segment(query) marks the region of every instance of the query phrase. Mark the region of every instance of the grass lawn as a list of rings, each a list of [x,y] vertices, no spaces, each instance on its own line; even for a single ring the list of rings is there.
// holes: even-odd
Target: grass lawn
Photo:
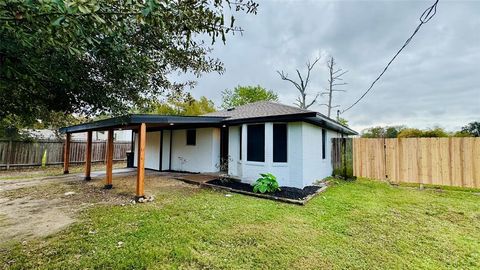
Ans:
[[[0,261],[6,262],[5,267],[15,269],[39,268],[62,269],[106,268],[117,269],[223,268],[234,269],[343,269],[347,268],[364,269],[480,269],[480,196],[474,192],[454,191],[422,190],[406,187],[393,187],[384,183],[358,179],[356,182],[339,182],[312,200],[305,206],[290,205],[236,194],[226,198],[225,193],[195,188],[166,188],[159,190],[154,203],[119,206],[98,206],[82,213],[79,221],[66,230],[47,238],[34,240],[27,243],[11,243],[0,249]]]

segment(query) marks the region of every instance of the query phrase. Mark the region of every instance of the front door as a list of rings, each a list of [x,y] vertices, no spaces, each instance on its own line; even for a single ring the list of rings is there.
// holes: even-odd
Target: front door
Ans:
[[[228,154],[228,127],[222,127],[220,137],[221,135],[220,148],[220,171],[223,172],[228,172],[228,159],[229,161]]]

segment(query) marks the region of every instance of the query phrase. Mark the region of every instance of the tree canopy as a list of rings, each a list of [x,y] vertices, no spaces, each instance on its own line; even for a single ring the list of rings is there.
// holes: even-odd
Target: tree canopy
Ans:
[[[200,115],[216,111],[215,110],[214,102],[210,100],[203,96],[197,100],[190,96],[186,99],[182,100],[174,100],[171,98],[165,102],[159,102],[155,104],[151,105],[151,109],[147,112],[151,113],[163,115],[171,115],[194,116]]]
[[[260,86],[238,86],[231,90],[227,89],[222,92],[222,103],[221,107],[226,109],[243,105],[259,101],[278,101],[278,95],[274,91],[266,89]]]
[[[465,134],[467,134],[474,137],[480,137],[480,123],[479,121],[475,121],[468,124],[461,129],[460,133]]]
[[[173,72],[189,72],[198,76],[205,72],[223,72],[221,60],[209,57],[210,45],[219,40],[225,42],[227,34],[242,31],[235,23],[235,17],[225,18],[226,9],[231,9],[233,14],[237,12],[256,13],[258,4],[245,0],[166,1],[148,0],[144,1],[86,0],[25,1],[6,0],[0,2],[0,120],[8,116],[32,123],[47,116],[50,112],[73,113],[84,115],[94,115],[101,112],[116,114],[126,112],[164,94],[175,95],[191,82],[176,82],[167,76]]]

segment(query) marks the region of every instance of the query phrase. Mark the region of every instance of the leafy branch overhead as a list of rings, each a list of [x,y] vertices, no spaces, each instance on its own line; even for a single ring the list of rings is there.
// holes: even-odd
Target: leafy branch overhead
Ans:
[[[226,9],[232,10],[232,14],[239,12],[255,14],[258,6],[255,2],[242,0],[166,1],[93,1],[23,1],[7,0],[0,3],[0,76],[2,83],[0,87],[0,117],[15,115],[32,120],[41,117],[45,112],[54,111],[69,113],[94,114],[101,112],[121,113],[169,91],[179,92],[192,82],[178,83],[167,76],[173,72],[189,72],[198,76],[206,72],[223,72],[223,66],[219,59],[211,58],[209,45],[217,41],[226,42],[227,34],[244,31],[235,24],[235,17],[225,18]]]
[[[313,99],[309,102],[306,101],[307,93],[307,88],[310,81],[310,75],[312,70],[317,63],[321,59],[318,56],[312,63],[306,62],[307,72],[303,77],[300,72],[297,68],[296,71],[299,81],[292,80],[294,79],[289,78],[288,74],[283,71],[277,71],[281,79],[289,82],[294,85],[297,90],[298,90],[300,94],[295,101],[297,101],[296,105],[300,108],[307,109],[314,104],[319,96],[318,92]]]

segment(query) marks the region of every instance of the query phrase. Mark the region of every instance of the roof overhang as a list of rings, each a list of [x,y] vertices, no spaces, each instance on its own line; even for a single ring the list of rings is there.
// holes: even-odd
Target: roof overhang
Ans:
[[[102,131],[112,129],[129,129],[133,130],[137,129],[140,124],[145,123],[148,129],[151,129],[169,127],[204,126],[216,126],[221,124],[224,118],[225,117],[199,116],[174,116],[158,115],[136,114],[126,115],[102,120],[76,125],[65,127],[58,129],[62,133],[75,133],[91,131]]]
[[[344,126],[337,122],[330,119],[324,119],[317,117],[309,117],[303,120],[305,121],[305,122],[332,130],[348,135],[357,135],[359,134],[355,131],[345,126]]]

